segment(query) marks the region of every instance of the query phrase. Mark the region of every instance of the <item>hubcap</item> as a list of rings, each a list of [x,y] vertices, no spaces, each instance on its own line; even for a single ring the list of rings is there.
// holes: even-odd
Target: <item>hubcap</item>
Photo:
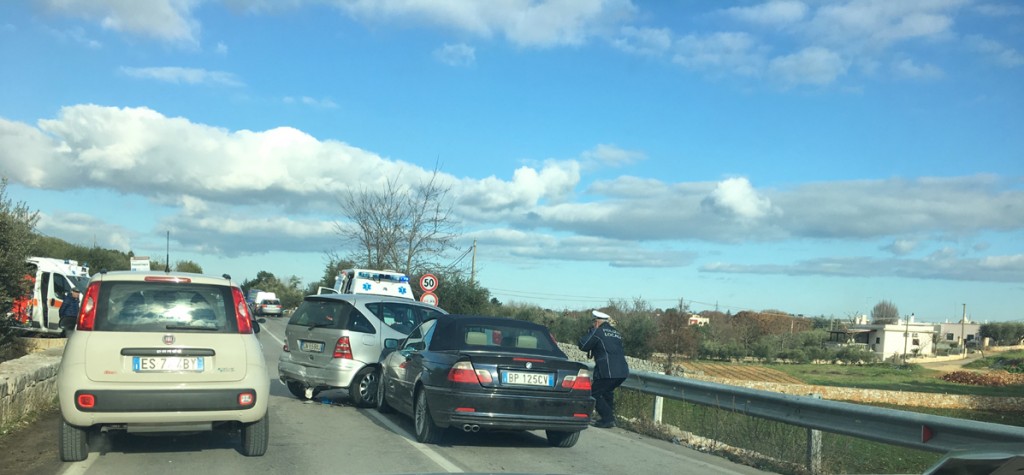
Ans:
[[[359,391],[360,397],[362,397],[364,401],[373,401],[373,397],[377,392],[376,384],[377,382],[377,377],[375,372],[370,372],[360,382]]]
[[[422,392],[417,396],[416,404],[415,413],[416,414],[415,421],[417,432],[422,434],[425,426],[425,416],[426,412],[425,403],[425,398]]]

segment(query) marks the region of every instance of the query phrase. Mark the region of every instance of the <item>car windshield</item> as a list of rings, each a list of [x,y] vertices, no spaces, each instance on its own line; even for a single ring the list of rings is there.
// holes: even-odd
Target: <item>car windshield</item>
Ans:
[[[230,287],[196,284],[134,282],[106,282],[100,288],[95,327],[97,331],[155,332],[169,330],[185,330],[234,332],[236,325],[232,304]]]

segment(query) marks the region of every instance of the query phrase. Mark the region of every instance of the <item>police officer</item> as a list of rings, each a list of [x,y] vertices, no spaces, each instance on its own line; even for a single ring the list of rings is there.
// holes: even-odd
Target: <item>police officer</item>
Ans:
[[[592,393],[600,420],[593,425],[600,428],[610,428],[615,426],[614,409],[614,390],[623,383],[630,372],[625,357],[621,334],[611,324],[609,315],[595,310],[592,314],[592,322],[593,328],[579,340],[578,347],[589,354],[594,359],[595,363],[592,386]]]
[[[80,307],[80,290],[77,288],[73,288],[63,301],[59,311],[59,326],[64,330],[66,335],[70,336],[71,331],[75,329],[77,322],[78,315]]]

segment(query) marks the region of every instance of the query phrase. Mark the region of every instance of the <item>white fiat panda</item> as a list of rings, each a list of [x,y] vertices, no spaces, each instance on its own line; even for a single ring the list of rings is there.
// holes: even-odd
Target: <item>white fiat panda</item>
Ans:
[[[57,378],[61,417],[59,451],[62,461],[80,461],[88,456],[88,432],[103,428],[138,433],[168,433],[220,429],[240,431],[242,455],[259,456],[266,452],[269,438],[268,407],[270,381],[261,346],[254,332],[259,332],[259,325],[252,319],[240,288],[232,283],[229,276],[215,277],[200,274],[126,271],[94,274],[82,300],[77,326],[68,339]]]

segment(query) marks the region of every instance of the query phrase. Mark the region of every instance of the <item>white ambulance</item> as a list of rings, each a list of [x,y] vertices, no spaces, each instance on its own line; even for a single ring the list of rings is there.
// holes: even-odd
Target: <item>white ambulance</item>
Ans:
[[[404,274],[396,271],[386,270],[351,269],[341,271],[338,276],[333,290],[338,293],[349,294],[366,294],[383,295],[410,299],[415,300],[408,277]]]
[[[87,286],[90,276],[88,267],[81,265],[75,260],[38,257],[30,257],[26,260],[29,272],[23,277],[32,282],[30,294],[15,301],[12,310],[12,317],[23,330],[42,333],[59,334],[63,332],[59,325],[59,313],[61,305],[71,289],[76,288],[83,292]]]

